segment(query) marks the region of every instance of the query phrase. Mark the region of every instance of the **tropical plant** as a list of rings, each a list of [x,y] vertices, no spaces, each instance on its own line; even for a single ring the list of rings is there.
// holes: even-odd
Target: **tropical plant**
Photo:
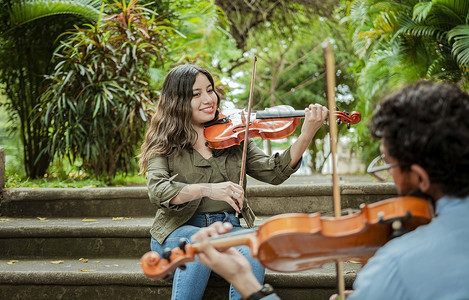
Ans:
[[[3,0],[0,12],[0,89],[7,97],[2,107],[8,111],[12,126],[8,130],[18,132],[23,145],[24,168],[27,176],[32,178],[43,177],[53,157],[46,154],[39,155],[48,142],[48,132],[39,121],[33,118],[33,109],[39,101],[44,83],[43,75],[48,73],[52,70],[53,66],[50,62],[57,38],[63,31],[85,21],[91,21],[97,18],[102,1],[96,0]]]
[[[355,52],[360,57],[361,61],[355,68],[358,80],[359,108],[363,111],[364,121],[358,126],[360,132],[358,143],[364,149],[373,149],[368,152],[364,152],[365,160],[369,162],[378,151],[378,147],[370,140],[367,128],[367,116],[371,116],[375,103],[386,94],[404,85],[422,79],[454,81],[466,86],[469,75],[468,65],[469,61],[469,2],[465,0],[403,0],[399,1],[387,0],[355,0],[351,6],[349,18]]]
[[[350,58],[347,54],[349,42],[345,30],[332,20],[309,14],[307,10],[297,6],[295,19],[296,23],[286,27],[281,23],[264,22],[251,30],[246,44],[251,50],[243,56],[252,59],[255,54],[258,58],[253,105],[253,109],[260,109],[285,104],[299,110],[304,109],[308,104],[316,103],[327,105],[325,90],[325,79],[323,43],[328,39],[333,42],[336,61],[336,89],[338,110],[350,111],[354,104],[353,90],[354,80],[347,68]],[[310,144],[310,152],[312,159],[312,172],[320,172],[329,153],[324,147],[324,142],[329,127],[323,126],[316,135],[314,142]],[[246,87],[250,85],[252,63],[238,68],[244,71],[238,81]],[[245,93],[233,93],[228,96],[234,99],[239,107],[245,107],[247,102],[249,89],[247,87]],[[334,15],[344,15],[339,9]],[[267,147],[266,152],[270,152],[269,143],[265,143]],[[295,135],[299,135],[299,126]]]
[[[67,157],[72,161],[78,160],[83,163],[82,168],[97,177],[109,180],[119,171],[124,172],[132,171],[136,147],[141,143],[148,118],[153,106],[152,100],[158,98],[154,86],[150,85],[149,68],[161,66],[165,60],[166,44],[174,33],[173,27],[155,12],[143,6],[137,6],[137,0],[133,0],[128,3],[124,1],[115,3],[109,7],[112,11],[95,25],[90,25],[66,33],[67,37],[56,50],[55,57],[56,68],[48,78],[51,82],[41,99],[41,117],[49,129],[50,144],[44,152],[51,156]]]

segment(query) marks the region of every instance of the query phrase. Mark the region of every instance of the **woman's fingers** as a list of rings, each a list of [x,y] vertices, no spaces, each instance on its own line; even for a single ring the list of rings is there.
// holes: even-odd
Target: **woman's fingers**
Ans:
[[[224,201],[228,203],[236,212],[240,213],[244,203],[244,189],[238,184],[231,182],[223,182],[219,183],[211,184],[211,189],[210,198],[214,200]]]

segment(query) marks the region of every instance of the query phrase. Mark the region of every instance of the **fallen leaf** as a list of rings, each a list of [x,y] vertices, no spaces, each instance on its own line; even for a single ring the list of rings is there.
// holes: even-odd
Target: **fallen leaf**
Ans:
[[[112,220],[115,221],[127,220],[131,220],[133,218],[129,217],[113,217]]]
[[[350,263],[357,264],[361,264],[361,262],[357,261],[347,261]]]
[[[47,221],[48,221],[47,217],[37,217],[38,220],[42,222]]]
[[[32,187],[32,189],[40,189],[40,187]]]
[[[10,265],[11,265],[15,263],[18,263],[20,261],[18,260],[10,260],[10,261],[6,263]]]
[[[60,260],[56,261],[51,261],[51,264],[60,264],[64,263],[64,260]]]
[[[0,218],[0,222],[6,222],[10,220],[7,218]]]
[[[94,263],[100,263],[100,261],[94,261]]]
[[[78,269],[78,271],[83,272],[93,272],[97,270],[94,269],[90,269],[88,270],[84,269]]]
[[[82,258],[81,258],[78,260],[84,262],[82,263],[87,263],[88,261],[88,259]]]
[[[94,219],[91,219],[85,218],[81,220],[84,222],[94,222],[98,220]]]

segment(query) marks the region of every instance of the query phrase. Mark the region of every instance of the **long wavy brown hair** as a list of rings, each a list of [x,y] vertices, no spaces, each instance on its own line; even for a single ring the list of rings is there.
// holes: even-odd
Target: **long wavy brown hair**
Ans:
[[[155,114],[152,117],[145,138],[145,140],[141,147],[141,153],[137,156],[139,160],[140,173],[146,173],[148,166],[148,162],[151,157],[157,155],[169,155],[173,150],[180,151],[183,149],[191,148],[197,138],[197,134],[192,125],[192,115],[191,102],[193,95],[193,87],[197,75],[201,73],[205,75],[215,89],[213,77],[207,70],[197,65],[186,64],[175,67],[171,70],[166,77],[162,87],[160,99],[157,105]],[[216,93],[218,100],[218,108],[220,105],[220,97]]]

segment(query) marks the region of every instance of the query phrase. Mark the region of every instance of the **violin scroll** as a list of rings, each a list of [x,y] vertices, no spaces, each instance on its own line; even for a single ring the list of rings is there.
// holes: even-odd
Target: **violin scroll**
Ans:
[[[351,111],[353,112],[349,114],[348,112],[344,111],[345,112],[336,111],[335,114],[337,118],[337,124],[339,124],[343,123],[347,124],[347,128],[350,129],[350,126],[359,123],[361,120],[361,115],[360,113],[356,111]]]
[[[151,251],[144,254],[141,258],[141,267],[146,276],[150,278],[161,279],[167,280],[171,279],[175,271],[178,267],[184,270],[186,262],[194,262],[195,252],[191,245],[187,245],[184,243],[173,249],[166,249],[161,258],[157,252]]]

